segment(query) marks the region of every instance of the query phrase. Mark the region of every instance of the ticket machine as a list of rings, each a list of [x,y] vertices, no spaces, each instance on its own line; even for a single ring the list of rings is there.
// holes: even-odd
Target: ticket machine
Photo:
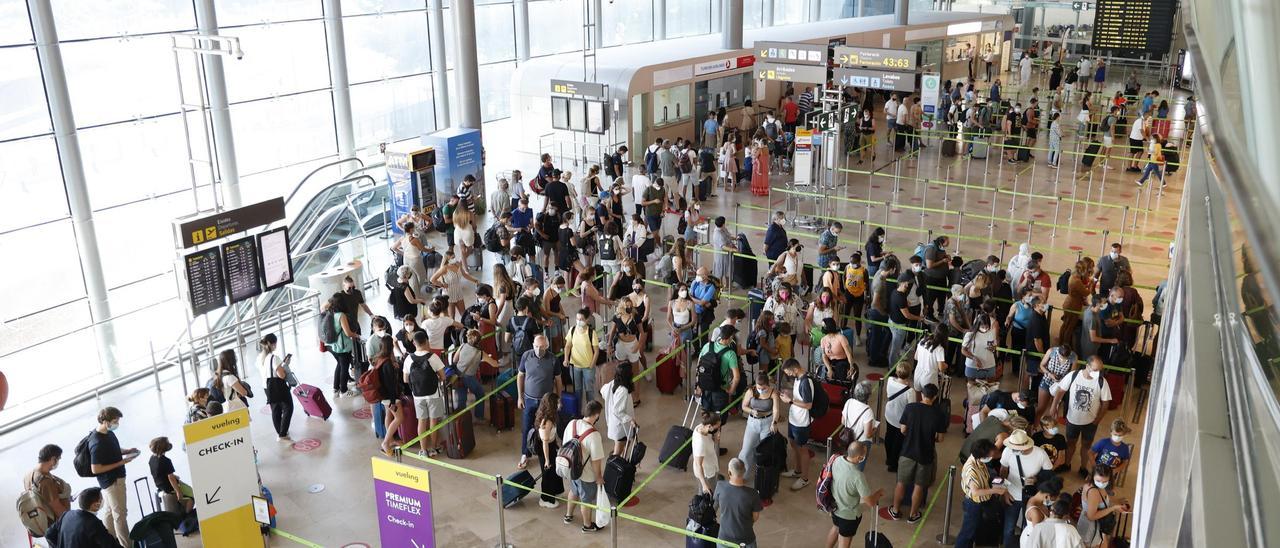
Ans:
[[[435,177],[436,154],[434,148],[417,144],[404,143],[400,145],[389,145],[385,152],[385,162],[391,202],[392,230],[399,235],[403,232],[394,224],[395,220],[408,213],[413,206],[417,206],[423,213],[430,214],[438,205]]]

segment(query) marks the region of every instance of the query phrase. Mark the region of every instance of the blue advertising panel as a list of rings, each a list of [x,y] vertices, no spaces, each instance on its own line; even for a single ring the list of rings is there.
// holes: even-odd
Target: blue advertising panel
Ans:
[[[432,147],[436,151],[434,179],[436,191],[436,203],[443,204],[455,194],[465,175],[472,175],[477,179],[471,193],[480,204],[486,195],[484,181],[482,139],[480,130],[464,128],[449,128],[421,137],[421,144]]]

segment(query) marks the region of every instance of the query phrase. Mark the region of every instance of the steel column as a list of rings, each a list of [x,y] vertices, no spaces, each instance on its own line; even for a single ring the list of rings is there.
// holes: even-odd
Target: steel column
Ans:
[[[234,209],[242,206],[239,185],[238,163],[236,156],[226,83],[221,56],[214,55],[204,58],[206,87],[213,138],[215,146],[217,168],[224,199],[222,203],[228,208]],[[197,31],[202,35],[217,35],[219,31],[216,15],[215,0],[195,0]]]
[[[451,8],[454,25],[454,47],[453,52],[457,94],[459,98],[459,121],[452,126],[475,129],[481,129],[482,118],[481,116],[475,24],[475,7],[473,2],[453,2]]]
[[[429,4],[428,15],[428,33],[431,61],[433,89],[433,99],[435,115],[435,128],[439,130],[451,127],[451,118],[447,69],[447,48],[444,36],[442,0],[434,0]]]
[[[341,4],[341,0],[323,0],[324,19],[328,54],[330,79],[339,159],[351,159],[355,157],[354,131],[350,92]]]

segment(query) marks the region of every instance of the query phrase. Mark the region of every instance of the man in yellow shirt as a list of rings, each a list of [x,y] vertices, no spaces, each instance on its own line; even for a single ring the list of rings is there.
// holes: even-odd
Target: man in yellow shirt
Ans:
[[[583,406],[588,402],[593,400],[596,391],[595,378],[595,366],[599,348],[599,337],[591,321],[591,311],[585,307],[576,312],[576,321],[566,334],[565,368],[570,370],[575,392],[579,398],[579,405]]]

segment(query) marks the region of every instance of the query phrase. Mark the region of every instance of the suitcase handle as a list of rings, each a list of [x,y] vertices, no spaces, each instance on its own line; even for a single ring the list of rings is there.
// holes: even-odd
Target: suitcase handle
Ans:
[[[149,476],[144,476],[133,481],[136,497],[138,501],[140,511],[143,507],[142,502],[142,492],[138,487],[139,482],[145,482],[148,492],[152,494],[153,490],[151,487]],[[148,498],[151,500],[150,506],[152,510],[151,513],[155,513],[157,509],[155,505],[154,495]]]
[[[690,422],[690,417],[697,398],[691,396],[688,403],[685,414],[680,424],[683,428],[687,422],[692,430],[692,422]],[[694,418],[696,419],[696,415]]]

